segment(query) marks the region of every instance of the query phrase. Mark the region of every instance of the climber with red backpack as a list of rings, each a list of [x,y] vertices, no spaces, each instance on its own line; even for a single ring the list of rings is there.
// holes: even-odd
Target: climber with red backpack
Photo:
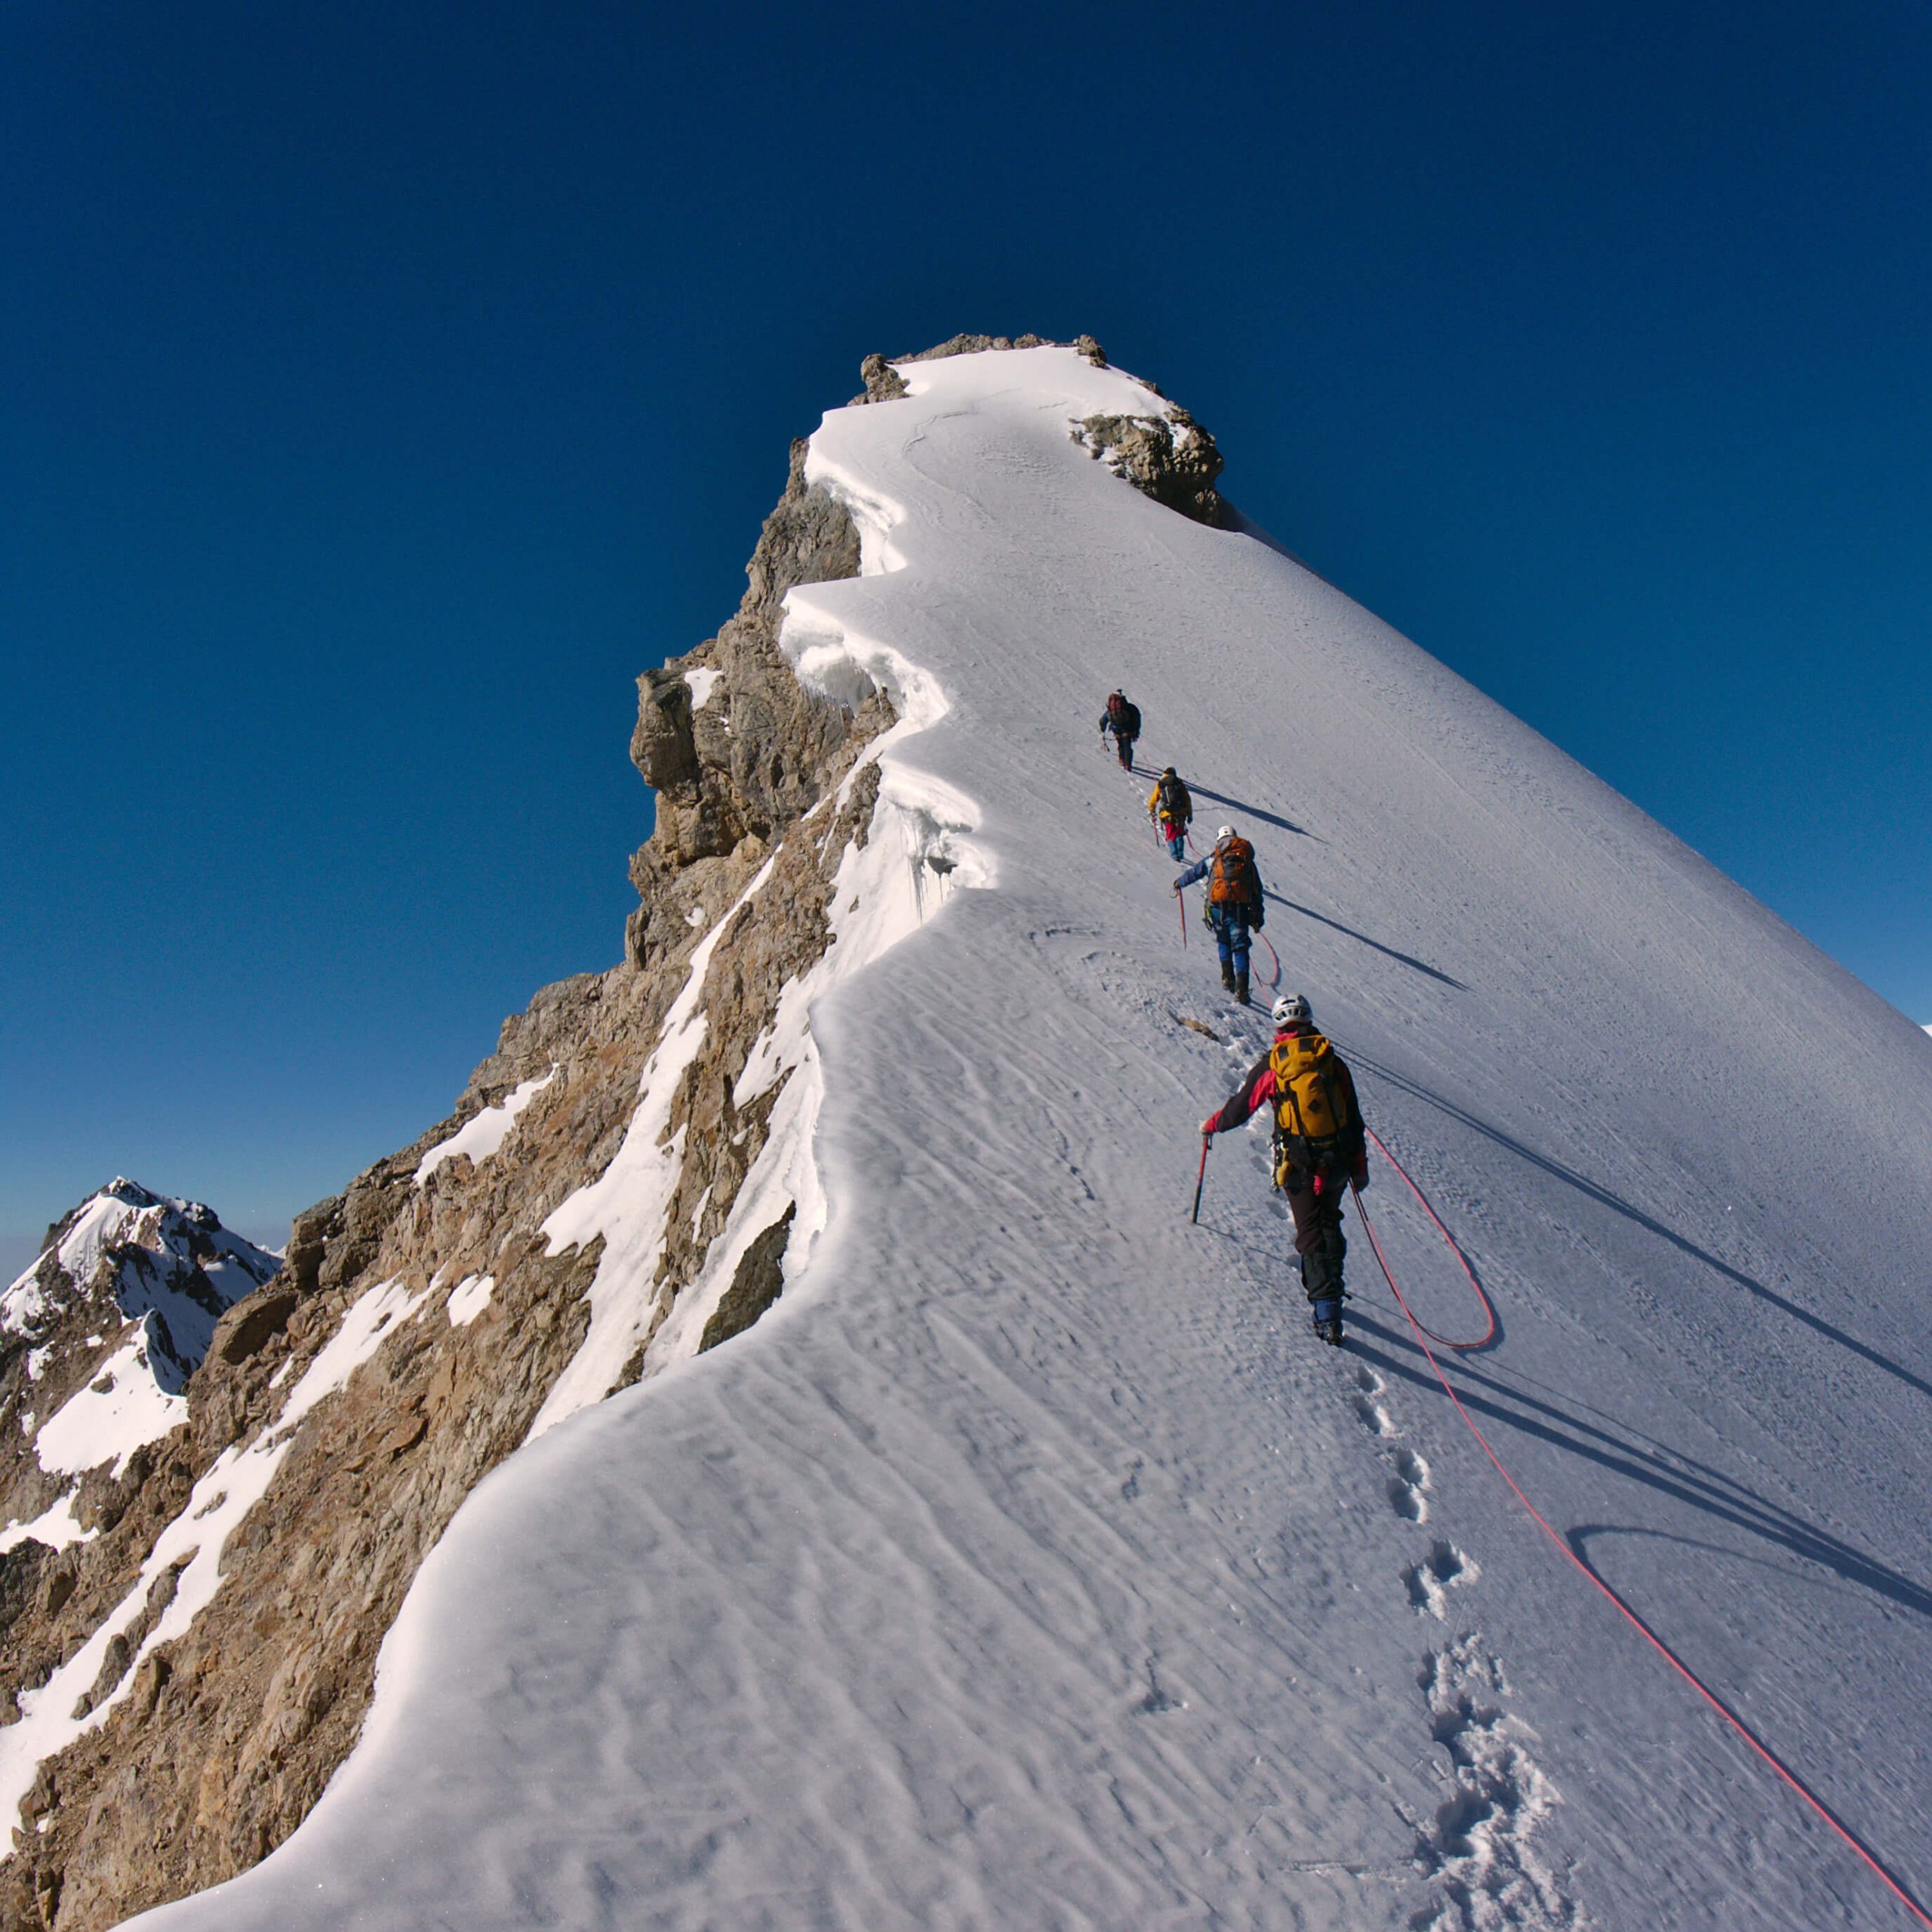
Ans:
[[[1350,1071],[1326,1038],[1315,1029],[1307,998],[1296,994],[1277,999],[1272,1011],[1277,1032],[1271,1047],[1248,1071],[1241,1087],[1219,1112],[1201,1124],[1204,1139],[1239,1126],[1265,1103],[1274,1103],[1273,1185],[1286,1193],[1293,1217],[1302,1279],[1317,1335],[1332,1345],[1341,1343],[1346,1241],[1342,1226],[1342,1196],[1352,1181],[1358,1191],[1368,1185],[1364,1129]]]
[[[1122,691],[1116,689],[1109,697],[1099,724],[1103,736],[1110,731],[1114,734],[1119,763],[1124,770],[1132,771],[1134,746],[1141,731],[1141,717],[1138,707],[1126,698]]]
[[[1244,1005],[1250,1001],[1250,932],[1264,924],[1263,891],[1251,844],[1226,825],[1218,829],[1213,851],[1175,878],[1176,894],[1205,877],[1208,884],[1204,911],[1207,921],[1217,937],[1223,984]]]

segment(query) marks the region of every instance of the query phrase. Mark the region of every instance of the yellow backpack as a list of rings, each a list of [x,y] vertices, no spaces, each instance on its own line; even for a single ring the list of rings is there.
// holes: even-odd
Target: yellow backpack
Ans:
[[[1338,1151],[1348,1131],[1359,1125],[1346,1086],[1333,1077],[1336,1060],[1329,1041],[1318,1033],[1306,1033],[1278,1040],[1271,1050],[1270,1064],[1276,1083],[1275,1128],[1276,1183],[1280,1186],[1285,1171]]]

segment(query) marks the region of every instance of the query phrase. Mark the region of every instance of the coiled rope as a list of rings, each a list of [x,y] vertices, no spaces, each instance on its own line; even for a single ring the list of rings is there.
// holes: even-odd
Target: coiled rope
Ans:
[[[1364,1131],[1387,1163],[1402,1180],[1452,1253],[1481,1306],[1487,1323],[1483,1335],[1472,1341],[1456,1341],[1416,1324],[1423,1334],[1441,1346],[1460,1352],[1481,1349],[1493,1340],[1498,1328],[1497,1312],[1472,1266],[1422,1190],[1374,1130],[1364,1124]],[[1355,1192],[1357,1210],[1383,1272],[1404,1312],[1408,1312],[1357,1189]]]
[[[1460,1400],[1429,1343],[1462,1351],[1481,1346],[1481,1343],[1455,1343],[1434,1335],[1417,1318],[1398,1284],[1362,1204],[1359,1188],[1353,1188],[1355,1204],[1386,1279],[1438,1380],[1458,1414],[1518,1503],[1561,1556],[1589,1582],[1770,1770],[1809,1807],[1875,1876],[1920,1924],[1932,1929],[1932,1918],[1887,1872],[1874,1853],[1678,1657],[1550,1524],[1530,1500]],[[1368,1134],[1385,1158],[1402,1177],[1451,1248],[1490,1315],[1490,1340],[1496,1327],[1494,1308],[1457,1244],[1411,1177],[1371,1129]]]

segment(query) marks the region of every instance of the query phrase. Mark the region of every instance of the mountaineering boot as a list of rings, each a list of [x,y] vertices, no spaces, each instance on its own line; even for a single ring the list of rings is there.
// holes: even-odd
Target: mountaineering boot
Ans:
[[[1232,964],[1224,961],[1221,966],[1221,982],[1224,989],[1232,992],[1236,990],[1236,980]]]
[[[1324,1297],[1311,1303],[1311,1312],[1315,1332],[1318,1339],[1332,1346],[1340,1346],[1344,1339],[1342,1322],[1342,1302],[1339,1297]]]
[[[1245,971],[1238,971],[1236,975],[1235,989],[1237,1001],[1244,1005],[1250,1004],[1250,983],[1248,974]]]

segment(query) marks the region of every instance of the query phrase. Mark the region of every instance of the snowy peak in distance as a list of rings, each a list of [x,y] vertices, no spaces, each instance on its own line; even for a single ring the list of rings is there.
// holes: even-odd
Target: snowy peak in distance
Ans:
[[[0,1547],[31,1537],[57,1543],[80,1533],[69,1508],[75,1477],[107,1465],[117,1476],[135,1450],[165,1435],[186,1417],[186,1383],[206,1353],[220,1315],[278,1271],[280,1257],[225,1229],[214,1211],[200,1203],[159,1195],[119,1177],[68,1214],[51,1229],[39,1257],[0,1296],[0,1423],[11,1423],[0,1439],[21,1444],[14,1469],[0,1471],[8,1515]]]
[[[216,1321],[226,1309],[269,1278],[281,1265],[280,1257],[226,1229],[213,1210],[202,1203],[157,1195],[125,1177],[118,1177],[51,1229],[40,1257],[0,1297],[0,1336],[42,1342],[63,1314],[84,1301],[106,1313],[110,1304],[125,1321],[145,1321],[154,1354],[155,1379],[175,1395],[206,1351]]]

